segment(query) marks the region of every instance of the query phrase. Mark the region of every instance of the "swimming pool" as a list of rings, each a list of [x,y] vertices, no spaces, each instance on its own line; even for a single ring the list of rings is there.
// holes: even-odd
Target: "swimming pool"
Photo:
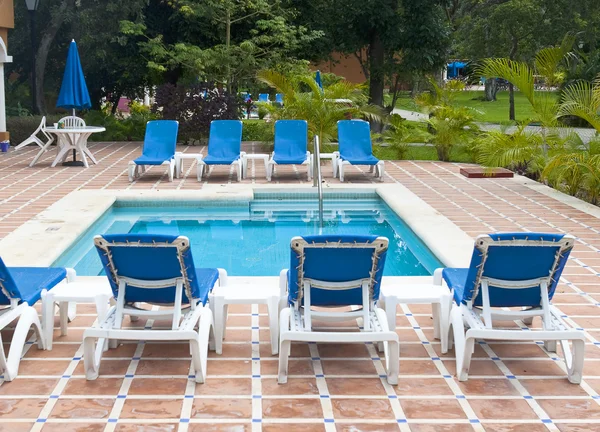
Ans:
[[[191,241],[194,258],[197,265],[203,267],[223,267],[233,276],[277,276],[280,270],[289,266],[291,238],[298,235],[319,234],[371,234],[389,238],[390,244],[384,274],[388,276],[418,276],[431,275],[435,269],[443,265],[411,230],[376,194],[358,197],[352,196],[326,199],[324,206],[324,227],[319,229],[317,205],[314,198],[305,196],[275,198],[269,195],[259,196],[249,202],[197,202],[119,201],[100,218],[73,244],[60,257],[53,265],[72,267],[82,276],[95,276],[103,274],[99,258],[92,241],[94,235],[109,233],[157,233],[187,236]]]

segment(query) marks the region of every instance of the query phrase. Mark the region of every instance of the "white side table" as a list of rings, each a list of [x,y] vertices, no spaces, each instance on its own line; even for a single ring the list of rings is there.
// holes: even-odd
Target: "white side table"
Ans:
[[[243,168],[243,177],[244,179],[247,175],[247,161],[250,160],[258,160],[262,159],[264,163],[265,170],[266,176],[268,173],[268,167],[269,155],[267,154],[246,154],[245,157]]]
[[[281,291],[277,283],[273,282],[272,284],[254,284],[250,283],[230,284],[215,287],[209,296],[209,304],[214,316],[215,342],[215,349],[217,354],[222,354],[222,346],[225,335],[227,316],[227,306],[233,304],[266,304],[268,308],[270,335],[273,356],[279,353],[279,319]]]
[[[338,152],[335,152],[331,153],[320,153],[320,158],[323,159],[330,159],[332,162],[332,173],[334,178],[336,177],[337,173],[337,163],[339,155],[339,153]]]
[[[183,170],[183,159],[189,159],[195,160],[198,162],[202,160],[203,156],[202,154],[194,154],[190,153],[176,152],[175,155],[175,174],[176,178],[180,178],[181,174]]]
[[[51,290],[42,292],[42,327],[46,341],[48,350],[52,350],[55,304],[59,304],[60,323],[61,335],[67,335],[68,313],[68,306],[69,302],[76,302],[95,303],[99,322],[103,320],[107,312],[109,299],[114,297],[108,281],[105,276],[86,281],[80,279],[73,282],[58,285]]]
[[[450,311],[453,299],[451,292],[446,286],[439,285],[435,284],[407,284],[382,286],[380,296],[381,306],[386,312],[389,327],[393,332],[396,328],[396,315],[397,305],[401,303],[406,304],[431,304],[432,306],[434,329],[434,337],[440,339],[442,353],[446,353],[448,349],[448,336],[450,316]]]

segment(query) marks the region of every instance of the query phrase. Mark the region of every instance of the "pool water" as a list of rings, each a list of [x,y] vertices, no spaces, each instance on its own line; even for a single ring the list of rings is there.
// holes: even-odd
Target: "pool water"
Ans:
[[[165,206],[156,202],[133,206],[121,203],[110,210],[101,218],[53,264],[63,266],[74,267],[78,275],[93,276],[104,274],[99,257],[92,243],[93,235],[111,233],[153,233],[183,235],[190,239],[195,263],[199,267],[223,267],[232,276],[277,276],[282,269],[289,267],[291,237],[318,234],[355,234],[385,236],[390,240],[384,275],[393,276],[412,276],[431,275],[441,264],[423,243],[389,207],[377,197],[356,199],[326,199],[324,207],[324,226],[319,228],[317,207],[314,199],[258,199],[245,203],[223,205],[223,203],[177,203],[185,205]]]

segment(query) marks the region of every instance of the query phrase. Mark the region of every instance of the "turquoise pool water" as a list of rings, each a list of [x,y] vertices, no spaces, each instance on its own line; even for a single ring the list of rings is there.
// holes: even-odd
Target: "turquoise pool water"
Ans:
[[[200,267],[223,267],[233,276],[277,276],[281,269],[289,267],[291,237],[319,233],[317,206],[313,198],[293,199],[271,199],[265,198],[243,203],[167,203],[162,202],[136,203],[120,203],[112,208],[104,215],[56,261],[55,265],[74,267],[78,275],[94,276],[103,274],[101,263],[92,241],[94,235],[108,233],[157,233],[183,235],[190,239],[195,262]],[[408,276],[431,275],[436,268],[441,266],[440,262],[398,216],[378,197],[368,198],[326,199],[324,207],[325,224],[321,231],[325,234],[371,234],[389,238],[390,244],[384,274],[391,276]]]

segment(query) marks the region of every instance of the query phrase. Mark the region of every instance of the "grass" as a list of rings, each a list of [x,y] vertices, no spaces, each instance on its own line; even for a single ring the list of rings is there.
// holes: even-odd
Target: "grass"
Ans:
[[[411,146],[408,153],[405,158],[405,160],[428,160],[439,161],[435,147],[431,146]],[[451,156],[451,162],[455,162],[472,163],[473,161],[468,153],[467,153],[459,147],[455,147],[452,151]],[[398,157],[395,151],[389,147],[377,147],[376,154],[377,157],[384,160],[398,160]]]
[[[457,105],[470,107],[480,111],[480,121],[492,123],[511,123],[509,120],[509,91],[503,91],[497,93],[497,101],[489,102],[483,100],[484,91],[462,91],[456,97],[455,102]],[[535,116],[530,104],[523,94],[519,92],[515,92],[515,112],[517,121],[535,120]],[[397,102],[396,107],[402,109],[414,111],[421,111],[420,107],[416,105],[411,97],[409,92],[403,92]]]

